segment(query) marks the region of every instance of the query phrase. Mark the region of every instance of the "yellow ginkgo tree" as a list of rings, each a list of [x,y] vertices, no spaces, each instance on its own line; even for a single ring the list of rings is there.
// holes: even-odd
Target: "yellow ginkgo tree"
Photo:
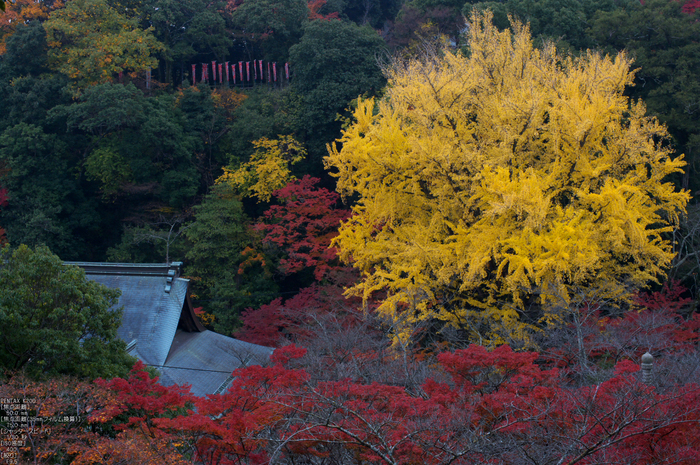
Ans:
[[[273,192],[284,187],[291,181],[296,180],[291,171],[291,166],[303,160],[307,153],[303,145],[290,135],[279,135],[277,139],[269,139],[265,137],[252,142],[256,150],[247,162],[241,164],[234,168],[223,167],[224,174],[216,179],[216,183],[226,183],[231,186],[243,197],[255,197],[258,202],[262,201],[267,202],[271,199]]]
[[[378,310],[394,324],[396,341],[406,341],[418,323],[439,320],[468,332],[474,342],[494,344],[517,341],[527,346],[533,332],[559,322],[569,312],[594,300],[623,301],[633,289],[655,279],[672,258],[671,246],[665,237],[689,199],[688,193],[676,191],[666,177],[683,169],[682,157],[672,158],[665,128],[646,114],[642,102],[630,102],[622,93],[632,81],[631,61],[623,54],[613,58],[590,52],[580,58],[560,57],[552,45],[534,49],[527,26],[514,23],[513,32],[496,30],[488,13],[470,17],[468,51],[464,54],[441,50],[391,65],[387,70],[389,86],[382,101],[361,100],[354,114],[355,122],[345,130],[339,144],[330,148],[325,163],[338,179],[338,191],[359,198],[335,242],[343,257],[362,270],[365,279],[350,291],[367,296],[379,290],[387,296]]]

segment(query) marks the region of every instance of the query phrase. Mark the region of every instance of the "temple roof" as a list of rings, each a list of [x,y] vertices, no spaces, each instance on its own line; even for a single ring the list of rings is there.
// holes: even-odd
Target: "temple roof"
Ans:
[[[180,277],[181,263],[163,264],[142,264],[66,262],[84,269],[88,278],[111,288],[119,288],[122,292],[116,307],[123,307],[122,323],[118,331],[119,337],[126,342],[129,353],[161,372],[160,382],[165,385],[178,384],[190,384],[193,394],[201,396],[223,390],[231,380],[230,373],[237,368],[253,364],[263,364],[268,361],[273,349],[237,340],[205,329],[195,314],[189,296],[189,280]]]

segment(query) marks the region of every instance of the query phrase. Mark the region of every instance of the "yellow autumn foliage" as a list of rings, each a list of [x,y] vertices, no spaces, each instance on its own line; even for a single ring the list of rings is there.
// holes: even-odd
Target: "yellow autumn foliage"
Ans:
[[[417,324],[436,319],[464,330],[477,342],[495,344],[515,341],[527,346],[532,332],[558,322],[564,313],[591,299],[614,301],[627,298],[631,290],[655,279],[672,259],[671,245],[664,237],[688,202],[688,193],[676,191],[666,177],[683,169],[682,156],[672,159],[665,128],[646,114],[642,102],[630,102],[622,93],[632,82],[631,60],[622,54],[612,58],[591,52],[580,58],[559,57],[553,45],[534,49],[527,26],[514,23],[513,32],[496,30],[488,12],[470,17],[468,56],[444,50],[394,64],[387,70],[389,85],[384,99],[360,101],[354,114],[355,122],[343,132],[340,147],[330,145],[326,165],[338,179],[338,192],[359,197],[351,218],[343,224],[334,245],[364,273],[364,280],[350,291],[367,297],[380,289],[388,295],[378,310],[394,324],[396,341],[406,341]]]
[[[265,137],[252,142],[256,149],[249,161],[241,164],[235,168],[223,167],[224,174],[216,179],[216,183],[226,183],[230,185],[244,197],[255,197],[259,201],[269,201],[274,191],[280,189],[296,178],[292,175],[290,166],[304,159],[307,153],[303,145],[289,135],[279,135],[277,139],[269,139]]]
[[[110,82],[121,72],[134,76],[156,66],[158,62],[154,55],[164,50],[164,46],[153,36],[153,28],[141,29],[136,18],[129,18],[115,10],[104,0],[72,0],[66,4],[65,8],[53,11],[44,25],[47,35],[49,67],[67,76],[73,81],[71,87],[75,96],[79,95],[83,89],[89,86]]]

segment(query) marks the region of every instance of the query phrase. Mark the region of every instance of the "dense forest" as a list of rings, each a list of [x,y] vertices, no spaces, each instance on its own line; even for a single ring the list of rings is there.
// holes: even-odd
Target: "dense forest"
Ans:
[[[698,86],[699,46],[695,2],[634,1],[376,2],[271,1],[215,3],[111,2],[95,1],[40,2],[18,0],[8,3],[0,27],[0,105],[3,115],[0,125],[3,200],[0,221],[10,244],[44,245],[64,260],[140,262],[183,261],[197,288],[198,306],[215,317],[213,327],[228,334],[239,325],[241,311],[289,297],[320,279],[314,249],[299,242],[302,234],[310,241],[325,241],[344,213],[296,211],[301,223],[307,214],[329,222],[318,231],[299,231],[286,239],[264,227],[276,222],[286,201],[273,193],[305,175],[319,179],[315,188],[335,191],[335,182],[323,165],[328,144],[339,138],[359,97],[382,97],[387,82],[382,67],[397,59],[421,53],[428,44],[445,41],[455,47],[464,47],[465,17],[474,9],[492,9],[497,27],[509,28],[509,15],[529,23],[536,45],[554,40],[559,51],[576,55],[593,48],[612,55],[625,49],[637,70],[625,95],[645,102],[649,112],[669,127],[669,144],[686,158],[687,167],[673,179],[680,189],[700,190],[695,164],[700,148]],[[688,237],[673,276],[695,292],[692,240]],[[317,200],[319,208],[349,209],[354,198]],[[217,80],[215,63],[234,67]],[[693,215],[679,234],[692,232]],[[272,64],[277,71],[273,77],[267,70]]]
[[[386,0],[181,0],[7,0],[0,12],[0,231],[5,266],[0,271],[0,324],[22,330],[1,336],[0,363],[10,370],[0,394],[8,398],[18,390],[47,401],[47,416],[68,412],[78,402],[94,410],[79,423],[47,425],[23,457],[33,463],[688,463],[700,461],[699,364],[700,210],[693,196],[700,191],[700,1],[638,0]],[[200,319],[211,330],[277,349],[270,366],[241,368],[229,392],[206,399],[193,398],[183,387],[160,387],[144,368],[115,353],[115,323],[105,316],[116,296],[83,283],[79,273],[59,271],[60,261],[183,262]],[[67,338],[48,343],[31,321],[38,313],[66,325]],[[647,351],[656,373],[642,380],[638,362]],[[29,340],[41,346],[41,356],[17,355]],[[77,328],[86,321],[96,322],[89,345]]]

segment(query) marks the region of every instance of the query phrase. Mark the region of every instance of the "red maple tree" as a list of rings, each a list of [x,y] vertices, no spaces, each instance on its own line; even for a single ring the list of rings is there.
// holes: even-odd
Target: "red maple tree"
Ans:
[[[263,242],[278,247],[284,256],[280,261],[280,268],[283,273],[288,274],[298,272],[306,268],[313,268],[315,278],[320,282],[331,271],[341,266],[338,260],[336,248],[330,247],[331,240],[338,234],[339,223],[350,216],[349,210],[338,208],[339,195],[324,188],[315,188],[320,179],[306,175],[302,179],[293,181],[283,188],[274,192],[273,195],[281,205],[272,205],[263,215],[262,220],[255,225],[254,229],[264,234]]]

